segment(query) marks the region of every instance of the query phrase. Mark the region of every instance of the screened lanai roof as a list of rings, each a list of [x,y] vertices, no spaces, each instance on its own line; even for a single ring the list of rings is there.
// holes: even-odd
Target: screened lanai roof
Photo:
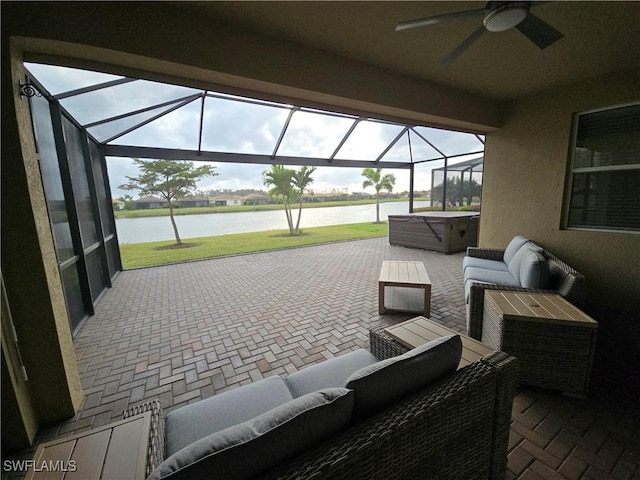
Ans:
[[[449,166],[448,165],[446,169],[449,171],[462,172],[483,172],[483,156],[479,156],[472,159],[461,161]],[[438,168],[434,168],[433,171],[440,171],[445,170],[445,166]]]
[[[96,141],[102,145],[106,156],[246,163],[349,167],[410,168],[412,164],[452,159],[464,159],[484,152],[484,137],[474,134],[450,131],[418,125],[394,123],[382,120],[233,95],[207,90],[64,67],[27,63],[26,69]]]

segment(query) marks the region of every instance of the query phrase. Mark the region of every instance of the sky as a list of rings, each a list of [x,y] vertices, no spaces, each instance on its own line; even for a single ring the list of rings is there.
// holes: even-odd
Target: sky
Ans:
[[[203,111],[202,150],[235,153],[272,154],[292,106],[261,101],[257,103],[238,102],[236,97],[213,93],[215,97],[207,97],[203,106],[200,98],[189,102],[189,95],[199,95],[201,90],[141,80],[131,82],[61,99],[61,105],[97,139],[111,144],[194,150],[198,149],[200,118]],[[294,112],[277,154],[281,155],[326,158],[331,155],[354,122],[353,118],[309,110]],[[354,160],[375,160],[397,136],[403,127],[370,119],[359,122],[335,158]],[[49,92],[54,95],[122,77],[75,69],[28,63],[26,67]],[[271,165],[264,165],[218,162],[206,162],[215,165],[218,175],[202,179],[197,185],[199,190],[218,189],[265,189],[262,175]],[[317,167],[310,187],[314,192],[344,191],[348,193],[361,192],[363,180],[362,172],[363,168]],[[447,156],[482,150],[482,143],[473,135],[417,126],[416,131]],[[438,158],[443,156],[413,132],[410,139],[405,135],[383,156],[384,161],[409,162],[409,141],[414,161]],[[117,187],[127,182],[127,176],[136,176],[139,172],[130,158],[106,157],[113,199],[131,193]],[[184,105],[118,138],[113,137],[177,105],[177,103],[98,125],[92,123],[185,97]],[[416,165],[414,190],[429,190],[431,186],[431,169],[443,166],[444,162],[440,160]],[[384,169],[382,174],[391,173],[396,177],[395,192],[409,190],[409,171],[405,169]],[[461,157],[449,160],[450,164],[470,158]]]

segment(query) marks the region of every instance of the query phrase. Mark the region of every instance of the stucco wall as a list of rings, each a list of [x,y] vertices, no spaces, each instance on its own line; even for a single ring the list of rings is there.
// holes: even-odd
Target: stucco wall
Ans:
[[[41,424],[72,416],[81,403],[83,396],[58,268],[32,131],[28,102],[19,94],[19,83],[21,79],[22,59],[19,53],[11,52],[9,42],[2,42],[2,99],[3,117],[1,166],[2,170],[2,272],[12,316],[29,379],[27,388],[7,382],[3,383],[3,387],[13,386],[21,407],[20,416],[9,419],[17,423],[10,428],[27,431],[26,439],[33,434],[33,423]],[[23,398],[30,394],[30,404]]]
[[[480,246],[503,248],[514,235],[519,233],[539,243],[587,277],[589,303],[633,311],[640,297],[640,234],[566,230],[561,229],[562,212],[571,135],[573,113],[640,100],[640,76],[637,72],[603,77],[559,88],[520,100],[510,105],[503,128],[487,135],[483,182],[483,200],[480,233]]]

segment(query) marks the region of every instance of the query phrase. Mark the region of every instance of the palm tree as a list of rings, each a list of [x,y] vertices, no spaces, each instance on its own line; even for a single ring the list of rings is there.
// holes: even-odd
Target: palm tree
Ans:
[[[263,181],[266,186],[271,186],[269,193],[273,197],[282,199],[289,229],[290,235],[295,235],[299,234],[299,228],[302,206],[302,199],[304,191],[313,181],[311,174],[315,171],[315,167],[303,167],[297,171],[276,164],[272,165],[271,169],[263,172]],[[297,199],[299,200],[299,206],[298,217],[294,228],[293,217],[291,207],[291,203]]]
[[[376,169],[369,168],[365,168],[361,174],[367,179],[363,183],[363,189],[370,187],[374,187],[376,194],[376,223],[380,223],[379,206],[379,194],[381,190],[386,190],[391,193],[396,180],[394,174],[387,174],[382,176],[380,167]]]
[[[174,217],[174,207],[177,200],[186,196],[195,190],[197,182],[204,177],[220,175],[215,170],[214,166],[207,165],[196,168],[193,162],[187,162],[161,159],[157,160],[142,160],[138,158],[132,158],[133,162],[137,165],[140,173],[137,177],[126,177],[130,182],[119,186],[121,190],[139,190],[141,195],[160,195],[168,204],[170,220],[172,225],[177,246],[183,246]]]
[[[292,177],[292,184],[297,190],[299,197],[299,207],[298,216],[295,228],[295,234],[299,234],[299,228],[302,208],[303,196],[305,189],[313,182],[313,178],[310,177],[314,172],[316,170],[315,167],[310,167],[304,166],[299,170],[294,173]]]
[[[282,165],[271,165],[271,169],[263,172],[263,184],[270,187],[269,194],[273,197],[282,199],[289,229],[291,235],[294,235],[294,230],[291,209],[291,202],[295,195],[295,191],[292,182],[293,175],[295,174],[294,170],[286,168]]]

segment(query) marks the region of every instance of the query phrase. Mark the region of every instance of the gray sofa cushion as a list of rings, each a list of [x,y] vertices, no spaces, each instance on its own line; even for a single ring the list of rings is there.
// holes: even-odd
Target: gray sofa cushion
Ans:
[[[518,286],[519,283],[518,279],[514,278],[509,271],[505,271],[493,270],[476,267],[468,267],[464,273],[464,278],[465,282],[468,280],[474,280],[508,286]]]
[[[491,260],[477,257],[465,256],[463,259],[463,271],[465,271],[467,267],[474,267],[486,269],[490,270],[507,271],[508,269],[507,264],[502,261],[495,260]]]
[[[508,271],[503,271],[491,270],[474,267],[469,267],[464,271],[465,283],[465,302],[468,303],[470,287],[471,283],[480,283],[520,287],[519,281],[514,278]]]
[[[526,288],[541,289],[548,288],[549,282],[549,267],[547,259],[540,253],[533,250],[530,250],[523,256],[520,267],[520,280],[521,286]]]
[[[504,263],[509,264],[512,258],[523,245],[528,242],[528,239],[520,235],[516,235],[510,242],[505,249],[503,256]]]
[[[165,429],[166,433],[166,450],[167,456],[171,455],[186,446],[208,435],[234,425],[244,422],[293,399],[292,395],[281,377],[273,376],[208,398],[172,411],[166,417]]]
[[[325,388],[342,387],[345,385],[347,379],[356,371],[364,367],[377,363],[379,360],[367,350],[360,349],[355,351],[324,361],[319,364],[305,368],[287,377],[285,381],[291,392],[294,397],[298,397],[311,392]]]
[[[207,436],[180,450],[168,458],[151,473],[148,480],[171,479],[195,480],[202,479],[226,479],[241,480],[251,478],[272,468],[342,430],[350,423],[354,397],[352,391],[342,388],[318,391],[308,394],[281,405],[251,420]]]
[[[542,248],[531,242],[527,242],[516,252],[508,264],[508,270],[515,279],[520,283],[521,264],[524,257],[527,256],[528,252],[532,251],[542,253]]]
[[[508,269],[508,264],[516,253],[526,244],[530,241],[522,236],[516,235],[507,246],[503,254],[503,261],[493,260],[470,256],[465,256],[463,259],[463,271],[465,271],[467,267],[476,267],[490,270],[507,271]]]
[[[398,356],[377,363],[361,369],[356,372],[347,380],[346,387],[354,391],[354,418],[365,418],[417,391],[431,383],[447,375],[456,371],[461,357],[462,347],[460,335],[449,335],[432,341]]]

